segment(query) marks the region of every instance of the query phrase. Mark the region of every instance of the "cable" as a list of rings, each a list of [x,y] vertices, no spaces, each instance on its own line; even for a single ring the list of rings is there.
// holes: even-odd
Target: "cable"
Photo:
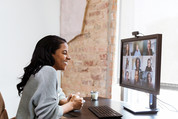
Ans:
[[[153,95],[158,101],[160,101],[161,103],[164,103],[162,104],[163,106],[165,106],[169,111],[178,112],[177,108],[174,107],[173,105],[171,105],[163,101],[161,99],[157,98],[157,96]],[[172,107],[174,110],[171,110],[166,106],[164,105],[163,104],[169,105],[168,106]],[[174,111],[175,110],[175,111]]]
[[[164,109],[163,106],[168,110],[174,112],[178,112],[177,108],[176,108],[172,105],[165,102],[158,98],[157,96],[153,95],[157,100],[161,102],[160,104],[156,103],[158,104],[160,108]],[[170,107],[174,109],[174,110],[169,109],[166,105],[168,105]],[[148,96],[148,93],[147,94]]]
[[[161,105],[157,103],[160,108],[163,109],[164,109]]]
[[[143,36],[145,35],[143,34],[138,31],[134,31],[135,32],[131,32],[133,33],[131,34],[137,38],[140,36],[137,36],[141,34]]]
[[[145,35],[141,33],[138,34],[141,34],[143,36]]]
[[[167,103],[163,101],[158,98],[157,99],[164,104],[168,105],[169,106],[175,110],[169,110],[171,109],[167,108],[169,111],[178,112],[178,111],[174,106]],[[165,105],[165,107],[166,107],[166,106]]]

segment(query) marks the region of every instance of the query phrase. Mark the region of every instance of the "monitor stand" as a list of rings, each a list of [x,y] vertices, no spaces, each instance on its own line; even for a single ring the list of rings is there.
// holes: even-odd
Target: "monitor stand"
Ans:
[[[149,99],[149,108],[145,108],[140,106],[135,106],[137,105],[133,106],[129,105],[124,106],[124,109],[134,114],[155,114],[159,111],[156,109],[156,95],[152,94],[150,94]]]

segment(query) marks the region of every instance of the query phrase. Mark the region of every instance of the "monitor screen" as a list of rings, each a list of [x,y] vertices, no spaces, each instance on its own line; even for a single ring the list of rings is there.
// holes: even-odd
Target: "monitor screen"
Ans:
[[[120,85],[124,87],[130,88],[141,91],[147,92],[153,94],[159,94],[160,86],[160,80],[161,60],[161,53],[162,35],[160,34],[155,34],[153,35],[143,36],[132,38],[122,39],[121,42],[121,51],[120,78]]]

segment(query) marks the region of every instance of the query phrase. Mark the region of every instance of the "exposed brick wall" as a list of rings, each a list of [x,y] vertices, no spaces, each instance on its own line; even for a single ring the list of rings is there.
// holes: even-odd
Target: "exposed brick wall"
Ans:
[[[90,96],[90,91],[99,91],[99,96],[104,97],[111,98],[111,87],[113,75],[114,52],[115,48],[115,40],[116,18],[117,4],[117,0],[88,0],[87,7],[84,20],[83,27],[81,35],[77,36],[69,42],[69,53],[72,59],[69,63],[66,71],[63,73],[61,87],[68,96],[71,93],[80,92],[82,96]]]

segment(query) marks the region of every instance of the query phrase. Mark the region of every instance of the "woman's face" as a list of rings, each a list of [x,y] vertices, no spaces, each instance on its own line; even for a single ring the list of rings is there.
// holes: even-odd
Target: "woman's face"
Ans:
[[[53,57],[55,61],[55,64],[52,66],[57,70],[65,70],[67,65],[68,65],[68,60],[70,60],[70,56],[68,54],[68,47],[67,43],[62,43],[64,44],[61,44],[59,49],[56,50],[55,54],[52,54]]]
[[[137,71],[135,71],[135,81],[138,81],[139,79],[139,72]]]
[[[151,83],[151,75],[150,72],[147,76],[148,82]]]
[[[127,44],[126,47],[126,51],[129,51],[129,44]]]
[[[127,57],[126,61],[126,65],[129,65],[129,61]]]
[[[147,48],[150,49],[151,49],[151,41],[149,39],[147,43]]]
[[[151,67],[151,61],[149,59],[147,62],[148,67]]]
[[[136,63],[136,67],[139,68],[140,63],[139,65],[139,59],[137,59]]]
[[[129,80],[129,72],[126,72],[126,80]]]
[[[137,52],[139,48],[138,47],[138,43],[136,46],[136,47]]]

